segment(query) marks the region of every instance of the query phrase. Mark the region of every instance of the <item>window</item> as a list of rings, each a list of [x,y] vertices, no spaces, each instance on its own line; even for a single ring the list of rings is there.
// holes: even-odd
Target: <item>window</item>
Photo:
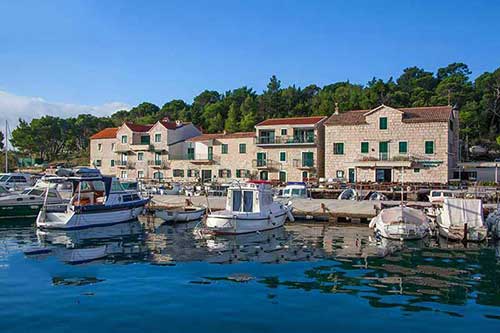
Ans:
[[[314,165],[314,153],[312,152],[302,152],[302,167],[313,167]]]
[[[281,136],[286,136],[287,134],[287,129],[286,128],[282,128],[281,131]]]
[[[213,147],[208,147],[208,156],[207,156],[209,161],[213,160]]]
[[[343,178],[344,176],[344,171],[342,170],[337,170],[336,173],[336,177],[339,178]]]
[[[222,144],[221,147],[221,154],[228,154],[228,144]]]
[[[121,136],[121,143],[126,144],[128,141],[128,137],[126,135],[122,135],[124,136]]]
[[[157,152],[155,152],[155,165],[160,165],[161,163],[161,153]]]
[[[143,161],[144,157],[144,153],[143,152],[139,152],[137,155],[137,160],[139,161]]]
[[[102,161],[100,160],[95,160],[95,166],[97,167],[101,167],[102,165]]]
[[[112,143],[111,145],[111,149],[114,150],[115,146],[115,143]]]
[[[187,172],[187,177],[199,177],[199,170],[188,169]]]
[[[369,142],[361,142],[361,153],[365,154],[369,152]]]
[[[100,144],[97,145],[98,151],[102,151],[102,144],[98,143]]]
[[[146,136],[141,136],[141,141],[140,139],[141,145],[149,145],[150,143],[150,136],[148,135]]]
[[[173,177],[184,177],[184,170],[182,169],[173,169]]]
[[[286,162],[286,152],[282,151],[279,154],[279,158],[280,162]]]
[[[127,179],[127,171],[121,171],[121,178],[123,179]]]
[[[115,160],[111,160],[110,162],[110,166],[113,167],[115,166]]]
[[[220,169],[218,172],[219,178],[230,178],[231,176],[231,170],[227,169]]]
[[[239,146],[239,153],[241,154],[245,154],[246,152],[246,144],[240,143]]]
[[[194,148],[192,147],[188,147],[187,150],[187,154],[188,160],[194,160],[195,155],[194,150]]]
[[[138,172],[138,178],[144,178],[144,171],[140,170]]]
[[[408,142],[406,141],[400,141],[399,144],[399,154],[407,154],[408,152]]]
[[[159,180],[163,179],[163,173],[159,171],[158,171],[154,173],[153,176],[154,179]]]
[[[434,141],[425,141],[425,154],[434,154]]]
[[[380,117],[379,120],[379,129],[384,130],[386,130],[388,128],[388,124],[387,117]]]
[[[161,142],[161,133],[156,133],[154,137],[155,142],[157,143]]]
[[[343,155],[344,153],[344,143],[334,143],[333,148],[333,153],[336,155]]]
[[[420,172],[420,168],[414,168],[413,171],[415,173],[419,173]]]

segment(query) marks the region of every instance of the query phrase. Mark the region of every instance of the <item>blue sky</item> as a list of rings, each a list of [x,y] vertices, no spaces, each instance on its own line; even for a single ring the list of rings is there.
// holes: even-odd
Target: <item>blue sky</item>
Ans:
[[[374,76],[384,78],[399,75],[405,67],[416,65],[431,71],[452,62],[466,62],[475,75],[500,67],[500,1],[242,1],[76,1],[21,1],[0,1],[0,91],[6,96],[20,96],[55,105],[94,106],[97,113],[109,113],[114,106],[134,105],[142,101],[150,101],[160,105],[174,97],[189,101],[204,89],[224,91],[246,85],[260,92],[264,89],[271,75],[276,74],[283,84],[303,86],[312,83],[322,85],[341,80],[364,84]],[[104,104],[112,107],[100,109]],[[9,108],[6,101],[2,108]]]

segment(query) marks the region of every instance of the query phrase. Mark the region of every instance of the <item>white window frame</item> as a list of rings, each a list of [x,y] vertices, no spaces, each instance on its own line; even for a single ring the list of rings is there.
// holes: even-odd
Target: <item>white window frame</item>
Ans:
[[[161,143],[161,134],[163,133],[159,132],[155,132],[154,135],[154,143]],[[156,136],[159,135],[160,135],[160,140],[158,141],[156,141]]]
[[[280,128],[280,136],[288,136],[288,128]],[[284,129],[286,133],[284,134],[283,135],[283,131]]]
[[[144,159],[144,153],[142,152],[138,152],[137,155],[137,160],[139,161],[143,161]],[[138,157],[141,156],[141,158]]]
[[[399,140],[398,143],[398,154],[403,156],[407,156],[409,153],[409,149],[408,140]],[[406,144],[407,152],[405,153],[401,153],[399,148],[399,144],[402,142],[406,142]]]
[[[279,156],[279,161],[282,162],[286,163],[288,160],[287,152],[285,151],[279,151],[279,155],[278,158]],[[285,160],[282,161],[281,158],[281,153],[284,153],[285,155]]]

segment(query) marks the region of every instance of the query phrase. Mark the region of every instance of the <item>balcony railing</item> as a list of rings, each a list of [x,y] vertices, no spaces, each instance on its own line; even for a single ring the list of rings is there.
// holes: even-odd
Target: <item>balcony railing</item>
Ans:
[[[135,167],[135,162],[125,161],[119,160],[115,160],[115,166],[120,167],[118,168],[123,168],[134,169]]]
[[[164,160],[148,160],[148,166],[150,166],[154,168],[163,169],[168,169],[170,165],[168,161]]]
[[[379,152],[379,160],[384,161],[386,161],[390,159],[389,153],[387,152]]]
[[[116,143],[114,147],[114,152],[126,152],[131,150],[130,145],[127,143]]]
[[[252,160],[252,164],[253,168],[262,169],[280,169],[281,164],[280,163],[273,160],[267,159],[254,159],[256,160]]]
[[[261,136],[255,138],[257,145],[294,145],[313,144],[317,144],[317,137],[315,136],[298,137],[288,136],[283,136],[271,137]]]
[[[294,159],[293,162],[293,166],[297,168],[304,169],[311,169],[315,167],[315,164],[313,159]]]
[[[169,160],[186,160],[193,161],[193,163],[200,162],[217,162],[219,159],[219,157],[212,154],[184,154],[174,155],[170,154],[169,156]]]

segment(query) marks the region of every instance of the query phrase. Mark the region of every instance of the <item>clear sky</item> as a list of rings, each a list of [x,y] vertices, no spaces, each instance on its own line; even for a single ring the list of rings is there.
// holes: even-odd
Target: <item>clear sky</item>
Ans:
[[[404,68],[415,65],[431,71],[455,61],[468,63],[474,75],[500,67],[500,1],[436,1],[313,1],[246,1],[242,0],[222,1],[94,1],[90,0],[0,1],[0,94],[5,98],[30,98],[28,105],[34,101],[51,105],[93,105],[96,112],[109,112],[115,106],[134,105],[142,101],[150,101],[159,105],[173,98],[182,98],[189,102],[204,89],[223,91],[245,85],[261,92],[272,74],[276,74],[283,84],[303,86],[313,83],[322,85],[341,80],[364,84],[374,76],[384,78],[399,75]],[[0,102],[0,112],[9,107],[9,101]]]

